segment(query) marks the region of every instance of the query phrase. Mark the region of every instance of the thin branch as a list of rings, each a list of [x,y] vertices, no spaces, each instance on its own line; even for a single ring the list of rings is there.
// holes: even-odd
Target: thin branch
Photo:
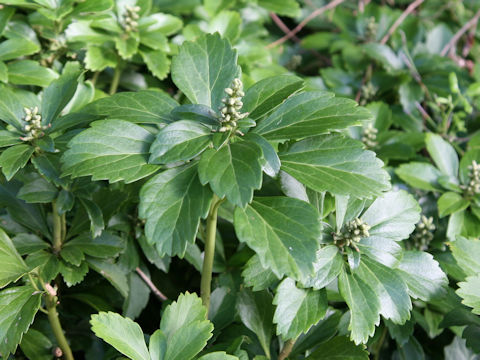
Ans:
[[[283,37],[273,42],[266,46],[267,49],[272,48],[281,44],[293,37],[300,31],[302,30],[304,26],[316,17],[320,15],[326,11],[334,8],[346,0],[333,0],[328,4],[322,7],[315,10],[302,21],[293,29]]]
[[[286,34],[290,33],[291,30],[286,25],[275,13],[271,12],[270,16],[277,26]],[[329,64],[331,60],[327,57],[321,54],[317,51],[312,49],[313,50],[309,50],[315,57],[323,63]],[[297,43],[301,43],[301,38],[300,40],[297,36],[293,36],[292,39],[293,40]]]
[[[448,52],[449,50],[453,48],[460,38],[472,27],[476,25],[480,17],[480,10],[478,10],[474,17],[467,22],[452,38],[445,46],[442,50],[440,55],[445,56]]]
[[[169,299],[156,287],[148,276],[138,267],[137,266],[136,271],[137,273],[151,290],[161,301],[165,301]]]
[[[291,339],[287,341],[286,341],[278,357],[278,360],[283,360],[287,359],[291,352],[295,343],[295,339]]]
[[[277,26],[286,34],[290,33],[290,31],[291,31],[279,17],[275,13],[271,12],[270,11],[270,16]],[[299,43],[301,41],[298,37],[294,35],[292,38],[295,42]]]
[[[417,0],[413,2],[412,2],[399,17],[390,28],[385,36],[381,39],[380,43],[384,45],[385,44],[386,44],[389,39],[396,30],[403,22],[409,14],[410,14],[420,5],[425,1],[423,0]]]

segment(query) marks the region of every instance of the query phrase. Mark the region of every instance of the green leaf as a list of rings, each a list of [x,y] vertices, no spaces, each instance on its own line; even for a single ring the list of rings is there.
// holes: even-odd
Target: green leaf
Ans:
[[[394,172],[405,182],[409,185],[413,187],[421,190],[432,191],[437,191],[442,190],[438,183],[438,179],[443,175],[437,168],[432,165],[428,163],[414,162],[405,164],[401,164]]]
[[[429,153],[439,170],[443,173],[452,177],[456,178],[458,174],[459,163],[458,156],[454,148],[440,136],[432,133],[428,133],[425,140],[427,149]]]
[[[67,285],[69,287],[73,286],[82,282],[89,270],[89,267],[86,262],[79,261],[81,265],[77,266],[69,262],[63,261],[58,261],[59,271],[62,275],[63,279]],[[68,254],[70,255],[69,260],[75,262],[79,262],[73,260],[73,254]]]
[[[267,291],[253,292],[245,288],[239,294],[237,300],[237,311],[244,325],[256,334],[263,349],[268,358],[270,358],[270,344],[272,333],[272,324],[274,312],[272,301],[272,297]]]
[[[345,300],[351,312],[350,322],[348,328],[351,332],[350,338],[357,344],[366,343],[369,337],[373,335],[375,330],[375,326],[379,324],[380,318],[381,305],[375,292],[369,284],[365,282],[355,274],[348,274],[344,269],[340,275],[338,285],[341,294]]]
[[[400,191],[390,191],[377,198],[361,217],[364,222],[371,226],[369,233],[372,241],[380,242],[384,239],[390,239],[396,241],[406,239],[415,228],[415,224],[420,220],[420,207],[414,197],[401,189]]]
[[[240,359],[236,356],[226,354],[228,353],[218,351],[216,352],[209,353],[207,354],[202,356],[197,360],[236,360]]]
[[[51,84],[44,90],[41,109],[42,109],[42,124],[48,124],[52,123],[73,97],[77,88],[78,80],[77,80],[81,73],[78,65],[72,63],[68,63],[65,67],[64,72],[59,78],[51,82]],[[67,65],[72,64],[71,67]]]
[[[117,264],[110,262],[109,261],[91,257],[87,257],[88,264],[92,269],[100,274],[111,283],[113,287],[118,290],[121,295],[126,298],[128,295],[128,281],[126,276],[122,268]]]
[[[262,167],[264,172],[271,177],[276,177],[280,170],[281,165],[280,160],[273,146],[265,139],[261,136],[254,133],[250,133],[245,137],[249,140],[254,142],[262,148],[263,156],[265,161]]]
[[[207,148],[211,141],[211,130],[206,126],[195,121],[187,120],[181,120],[168,125],[161,129],[151,146],[149,163],[156,164],[166,164],[181,161],[185,161],[190,160],[197,156]]]
[[[49,182],[42,177],[38,175],[32,177],[29,181],[24,183],[17,194],[18,198],[23,200],[28,203],[49,203],[56,198],[57,194],[57,188]]]
[[[96,237],[100,235],[105,227],[103,216],[102,212],[99,206],[94,202],[90,200],[81,198],[79,199],[86,211],[90,221],[90,229],[93,236]]]
[[[162,50],[156,50],[144,49],[139,51],[145,63],[152,74],[161,80],[165,78],[168,75],[170,67],[170,61]]]
[[[33,54],[40,50],[40,46],[36,43],[26,39],[22,38],[16,38],[12,39],[6,40],[0,43],[0,61],[6,61]]]
[[[471,276],[476,275],[480,272],[480,240],[474,239],[468,239],[462,236],[457,236],[455,240],[450,242],[450,247],[453,255],[456,261],[460,267],[466,274]]]
[[[102,258],[110,258],[115,257],[125,250],[126,244],[125,239],[105,231],[103,231],[100,236],[94,238],[89,234],[83,234],[69,241],[63,246],[62,250],[72,247],[76,247],[84,253],[93,257]]]
[[[187,97],[192,103],[206,105],[215,110],[221,105],[221,100],[224,96],[224,89],[230,87],[233,80],[239,73],[239,68],[237,65],[237,56],[236,51],[232,49],[228,41],[221,38],[219,34],[208,34],[198,38],[193,42],[184,42],[179,50],[179,54],[173,58],[172,65],[172,79],[177,86]]]
[[[387,45],[371,42],[370,42],[362,46],[366,52],[368,56],[377,61],[381,63],[388,72],[393,73],[397,73],[403,69],[404,63],[400,57],[396,55],[394,51]]]
[[[7,288],[0,292],[0,354],[3,358],[8,359],[10,354],[14,354],[18,344],[21,342],[23,334],[27,331],[34,319],[35,315],[40,307],[41,303],[41,294],[35,291],[34,287],[28,286],[20,286]]]
[[[466,278],[465,282],[458,283],[459,288],[456,292],[459,296],[463,298],[462,303],[468,306],[473,308],[472,312],[480,316],[480,273],[475,276],[471,276]]]
[[[128,318],[125,318],[118,314],[111,312],[99,312],[101,313],[92,315],[90,322],[93,331],[97,337],[99,337],[129,358],[133,360],[149,360],[151,359],[145,342],[142,330],[138,324]]]
[[[41,207],[35,204],[28,204],[21,200],[16,196],[19,188],[18,183],[14,182],[4,184],[0,185],[0,205],[8,210],[9,214],[14,221],[36,232],[39,232],[48,238],[51,236],[47,224],[45,213]]]
[[[262,266],[269,268],[280,278],[285,274],[295,279],[302,279],[311,274],[313,270],[312,264],[315,260],[315,254],[319,247],[318,242],[320,235],[320,225],[318,213],[311,205],[298,199],[283,197],[265,197],[254,200],[246,209],[236,208],[234,216],[234,224],[236,233],[240,241],[245,243],[259,255]]]
[[[0,228],[0,288],[3,288],[11,282],[17,280],[30,270],[29,269],[17,251],[12,241],[4,231]]]
[[[88,45],[86,49],[85,60],[85,67],[90,70],[95,71],[102,71],[108,67],[115,67],[117,63],[117,58],[114,50],[101,46],[92,45]]]
[[[155,244],[158,251],[161,255],[166,254],[184,256],[188,243],[193,243],[195,239],[201,218],[205,218],[207,216],[212,196],[211,190],[201,185],[198,179],[196,164],[192,163],[181,167],[169,169],[155,176],[143,186],[140,195],[139,217],[146,219],[145,233],[150,243]]]
[[[291,17],[295,17],[299,14],[300,10],[299,3],[295,0],[258,0],[258,5],[270,11],[277,13],[277,14]]]
[[[277,335],[281,335],[284,340],[291,339],[296,339],[302,333],[306,333],[312,325],[316,324],[322,318],[325,316],[328,304],[325,290],[301,289],[297,288],[293,279],[287,278],[280,283],[277,288],[273,304],[277,305],[275,312],[273,321],[277,324]]]
[[[84,125],[96,120],[109,118],[128,121],[132,123],[137,123],[158,124],[169,123],[173,121],[170,112],[179,104],[166,94],[159,91],[149,90],[135,92],[126,92],[118,93],[112,96],[102,98],[91,103],[79,110],[78,112],[64,116],[54,123],[52,127],[52,131],[64,130],[74,126]]]
[[[294,144],[286,151],[280,154],[282,169],[301,182],[319,192],[328,191],[334,194],[347,195],[359,198],[381,195],[383,191],[390,189],[388,173],[382,169],[383,163],[375,157],[375,153],[362,149],[363,144],[355,140],[338,135],[322,135],[302,140]]]
[[[149,352],[152,359],[156,359],[163,360],[165,355],[167,345],[166,341],[166,337],[160,329],[159,329],[154,332],[150,338],[149,343]]]
[[[20,139],[19,135],[5,130],[0,130],[0,147],[8,147],[22,142]]]
[[[155,13],[148,16],[142,17],[139,21],[139,25],[140,37],[142,37],[146,34],[158,31],[162,33],[163,35],[168,36],[172,35],[179,31],[182,28],[183,24],[181,19],[175,16],[169,14],[161,13]]]
[[[39,101],[35,94],[19,89],[14,89],[2,86],[0,89],[0,119],[4,122],[15,127],[18,131],[23,131],[24,121],[22,120],[25,115],[24,107],[33,107],[39,105]]]
[[[334,94],[326,92],[305,92],[290,97],[282,104],[267,118],[259,122],[254,131],[269,140],[278,140],[299,139],[336,130],[340,130],[355,125],[360,125],[363,121],[372,120],[372,114],[366,109],[361,107],[357,107],[357,103],[352,100],[344,98],[335,98]]]
[[[0,166],[7,180],[11,180],[18,171],[26,165],[34,151],[34,147],[24,144],[19,145],[15,145],[7,149],[1,153],[0,158]]]
[[[152,134],[138,125],[122,120],[105,120],[94,122],[90,128],[81,132],[70,141],[68,145],[70,149],[63,154],[63,167],[64,175],[75,177],[87,176],[91,175],[93,180],[108,180],[112,183],[122,180],[128,183],[136,181],[149,175],[157,170],[159,166],[147,164],[149,148],[154,138]]]
[[[218,150],[210,149],[203,153],[198,167],[199,178],[202,184],[209,184],[216,195],[221,198],[225,197],[233,204],[243,208],[253,199],[253,189],[260,189],[262,182],[262,170],[261,166],[262,152],[261,147],[250,141],[238,141],[222,147]]]
[[[470,202],[462,197],[461,195],[454,192],[445,192],[437,201],[437,205],[440,218],[444,217],[453,213],[459,211],[465,210],[470,204]]]
[[[13,245],[20,255],[26,255],[37,251],[46,249],[50,247],[50,245],[39,237],[37,235],[25,233],[19,233],[12,238]],[[14,256],[9,256],[10,259]]]
[[[52,354],[52,347],[53,345],[49,338],[39,331],[32,328],[30,328],[24,335],[20,344],[20,347],[24,355],[28,358],[32,360],[51,360]]]
[[[314,270],[314,275],[310,275],[301,283],[306,287],[312,287],[315,289],[321,289],[325,287],[338,277],[338,276],[342,270],[344,262],[341,254],[339,251],[337,246],[333,245],[327,245],[316,252],[316,259],[313,264]]]
[[[52,81],[58,77],[58,74],[54,71],[52,69],[41,66],[38,62],[31,60],[22,60],[14,62],[8,64],[8,70],[9,82],[13,84],[20,85],[31,85],[40,86],[44,87],[49,85]]]
[[[190,360],[204,348],[208,340],[212,335],[213,326],[210,321],[206,320],[206,309],[202,304],[201,299],[195,294],[187,293],[179,295],[178,300],[167,307],[162,317],[161,321],[160,328],[165,335],[167,340],[167,347],[164,360]]]
[[[442,296],[445,292],[444,288],[447,284],[447,278],[439,266],[438,262],[434,260],[432,255],[424,252],[414,251],[405,251],[402,259],[398,267],[397,273],[399,273],[405,282],[408,288],[411,297],[420,299],[425,301]]]
[[[405,323],[410,317],[410,312],[412,308],[412,304],[409,296],[407,287],[401,277],[388,267],[370,259],[363,257],[359,267],[355,273],[360,279],[369,284],[377,295],[380,306],[380,314],[386,319],[391,319],[394,323],[401,324]]]
[[[209,21],[208,32],[213,33],[217,32],[223,37],[227,39],[233,43],[237,40],[241,33],[242,18],[238,12],[230,11],[222,11]]]
[[[253,291],[258,291],[263,290],[267,288],[280,280],[269,268],[264,268],[261,263],[259,255],[253,255],[247,263],[242,273],[244,280],[245,285],[252,288]]]
[[[127,60],[131,59],[133,55],[137,54],[139,44],[139,40],[138,35],[131,36],[131,32],[128,36],[118,36],[114,37],[115,47],[119,54],[121,58]]]
[[[336,359],[349,360],[368,360],[369,358],[368,353],[363,346],[357,346],[348,339],[349,338],[337,336],[326,342],[317,347],[314,352],[307,357],[307,359],[314,360],[332,360]]]
[[[245,93],[245,95],[242,100],[244,105],[241,111],[249,113],[249,118],[256,120],[269,113],[291,95],[302,88],[304,83],[302,79],[296,76],[288,75],[280,75],[267,78],[259,81],[249,88]]]

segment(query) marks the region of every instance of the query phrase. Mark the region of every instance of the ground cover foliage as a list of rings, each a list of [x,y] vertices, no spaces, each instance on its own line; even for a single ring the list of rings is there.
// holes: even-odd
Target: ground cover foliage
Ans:
[[[0,14],[0,358],[41,360],[54,359],[212,360],[257,359],[480,359],[480,67],[477,23],[480,16],[480,4],[473,0],[331,0],[2,0]]]

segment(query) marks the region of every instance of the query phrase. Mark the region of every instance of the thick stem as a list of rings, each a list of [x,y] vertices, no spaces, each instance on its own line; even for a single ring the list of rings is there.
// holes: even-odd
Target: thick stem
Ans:
[[[65,241],[67,229],[66,220],[66,215],[64,212],[61,216],[61,236],[62,244]]]
[[[74,360],[73,354],[71,349],[65,336],[59,319],[56,304],[57,306],[57,296],[47,293],[46,296],[46,305],[48,314],[48,318],[52,329],[59,346],[62,350],[64,358],[67,360]]]
[[[285,343],[278,357],[278,360],[283,360],[287,359],[291,352],[295,343],[295,339],[291,339],[286,342]]]
[[[111,95],[115,94],[118,88],[119,83],[122,72],[122,68],[123,68],[122,64],[120,60],[118,60],[117,67],[116,65],[112,81],[109,92],[110,96]]]
[[[60,252],[62,245],[63,240],[62,235],[62,221],[61,217],[58,213],[56,202],[57,201],[53,201],[52,204],[53,227],[53,251],[56,255]]]
[[[218,209],[222,201],[214,194],[207,219],[205,243],[205,248],[201,282],[201,297],[203,305],[207,308],[207,317],[209,308],[210,300],[211,288],[212,272],[215,248],[215,244],[217,220]]]

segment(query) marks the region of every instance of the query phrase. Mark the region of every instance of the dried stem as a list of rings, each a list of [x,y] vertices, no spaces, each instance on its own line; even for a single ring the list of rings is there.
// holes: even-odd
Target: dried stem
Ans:
[[[165,301],[169,299],[156,287],[148,276],[138,267],[136,269],[136,273],[140,276],[145,283],[156,296],[156,297],[162,301]]]
[[[451,50],[462,36],[471,28],[477,24],[480,17],[480,10],[478,10],[474,17],[467,22],[452,38],[445,46],[441,51],[441,55],[444,56]]]
[[[380,43],[382,44],[386,44],[389,39],[400,25],[401,25],[408,15],[412,13],[416,8],[424,2],[424,0],[417,0],[413,2],[412,2],[399,17],[390,28],[385,36],[381,39]]]
[[[272,48],[281,44],[293,37],[300,31],[304,28],[307,23],[308,23],[316,17],[322,14],[326,11],[334,8],[346,0],[333,0],[328,4],[322,7],[315,10],[302,21],[293,29],[283,37],[273,42],[266,46],[266,48]]]

